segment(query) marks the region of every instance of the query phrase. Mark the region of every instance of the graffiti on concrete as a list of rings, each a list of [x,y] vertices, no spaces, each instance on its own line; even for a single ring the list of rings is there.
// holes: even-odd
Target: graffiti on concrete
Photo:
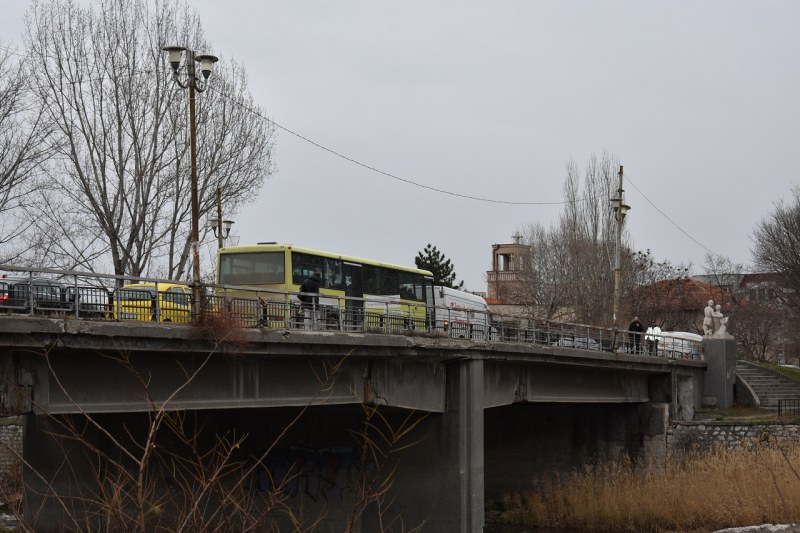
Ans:
[[[341,502],[349,482],[355,473],[354,450],[349,447],[328,447],[316,449],[299,446],[290,446],[289,448],[277,450],[269,455],[266,461],[267,470],[259,474],[258,489],[264,491],[274,489],[278,485],[283,484],[283,489],[293,497],[297,496],[301,491],[317,502],[321,497],[329,501],[334,500]]]

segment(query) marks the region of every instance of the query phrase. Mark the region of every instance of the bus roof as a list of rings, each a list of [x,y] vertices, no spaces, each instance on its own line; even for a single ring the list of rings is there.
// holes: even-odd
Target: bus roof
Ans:
[[[412,267],[351,256],[288,244],[280,243],[261,243],[252,245],[245,245],[226,247],[219,250],[219,255],[224,255],[240,253],[252,253],[272,251],[293,251],[321,256],[359,264],[363,264],[395,269],[425,275],[433,278],[433,274],[429,271]]]

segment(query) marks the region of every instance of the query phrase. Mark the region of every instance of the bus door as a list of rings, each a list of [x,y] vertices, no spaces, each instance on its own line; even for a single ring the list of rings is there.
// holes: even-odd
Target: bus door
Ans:
[[[435,322],[436,318],[436,311],[435,306],[442,303],[435,300],[434,289],[434,280],[430,277],[424,277],[424,287],[423,287],[426,306],[426,329],[430,331],[434,330],[436,326]]]
[[[345,291],[345,296],[355,298],[363,298],[362,273],[362,269],[361,265],[353,263],[343,262],[343,271]],[[352,328],[359,328],[363,325],[364,313],[364,304],[363,299],[355,300],[347,299],[345,306],[345,319],[344,323]]]

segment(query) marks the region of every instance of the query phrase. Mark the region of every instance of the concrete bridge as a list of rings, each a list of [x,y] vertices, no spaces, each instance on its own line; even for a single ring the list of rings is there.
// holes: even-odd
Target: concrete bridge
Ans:
[[[360,498],[345,481],[357,468],[359,450],[351,435],[364,432],[365,406],[379,406],[390,454],[382,467],[391,472],[391,512],[373,500],[360,515],[355,531],[377,531],[390,512],[401,518],[406,529],[424,523],[423,531],[483,531],[486,502],[538,483],[586,462],[627,456],[637,461],[663,457],[669,418],[689,419],[702,403],[723,404],[731,400],[733,376],[725,376],[732,341],[704,342],[705,360],[688,360],[508,342],[479,342],[426,334],[380,334],[199,327],[179,324],[123,323],[11,316],[0,319],[0,407],[5,415],[25,415],[24,448],[27,516],[38,530],[61,529],[73,507],[63,505],[64,492],[78,492],[83,506],[105,481],[97,477],[97,458],[111,456],[128,440],[135,453],[153,432],[154,413],[173,413],[209,442],[218,442],[222,435],[248,435],[229,452],[244,465],[258,456],[251,490],[269,490],[278,474],[300,463],[307,464],[285,488],[291,506],[322,515],[332,530],[352,513],[352,503]],[[175,445],[168,437],[162,447]]]

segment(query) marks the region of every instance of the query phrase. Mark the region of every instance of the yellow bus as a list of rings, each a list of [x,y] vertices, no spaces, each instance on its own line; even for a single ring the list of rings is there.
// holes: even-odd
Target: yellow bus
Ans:
[[[426,310],[434,305],[433,276],[429,271],[287,244],[269,242],[219,249],[217,261],[217,283],[225,288],[225,296],[253,298],[252,291],[231,290],[232,286],[268,289],[277,292],[257,294],[265,303],[266,319],[262,319],[261,324],[278,327],[298,317],[298,313],[302,313],[302,306],[296,294],[304,280],[318,269],[322,272],[319,302],[320,319],[328,328],[357,329],[376,327],[427,329],[430,321]]]

